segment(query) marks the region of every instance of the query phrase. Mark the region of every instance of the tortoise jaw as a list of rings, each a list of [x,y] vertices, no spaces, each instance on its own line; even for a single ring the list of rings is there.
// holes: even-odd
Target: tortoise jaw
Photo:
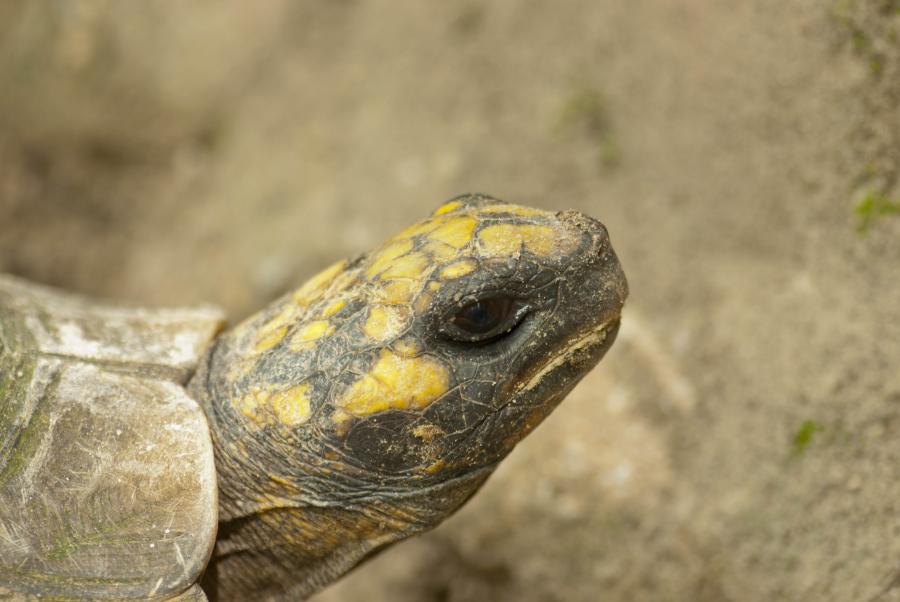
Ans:
[[[554,376],[557,372],[564,371],[566,367],[580,367],[589,364],[588,369],[598,362],[614,342],[620,326],[620,316],[617,314],[612,317],[570,339],[563,347],[558,354],[532,374],[527,380],[518,383],[513,397],[519,397],[539,388],[542,383],[555,380]]]
[[[493,451],[486,460],[491,463],[497,463],[545,419],[579,382],[602,358],[615,340],[620,325],[620,316],[617,312],[600,323],[575,335],[565,342],[553,357],[517,383],[511,383],[506,402],[489,414],[478,429],[486,432],[481,439],[497,441]]]

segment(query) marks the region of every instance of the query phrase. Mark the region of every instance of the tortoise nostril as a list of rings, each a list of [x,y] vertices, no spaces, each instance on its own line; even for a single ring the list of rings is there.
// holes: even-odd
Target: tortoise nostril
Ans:
[[[567,210],[556,213],[557,217],[563,222],[572,224],[580,230],[588,234],[593,240],[598,253],[603,254],[609,246],[609,238],[607,229],[601,222],[594,218],[578,211],[572,210]]]

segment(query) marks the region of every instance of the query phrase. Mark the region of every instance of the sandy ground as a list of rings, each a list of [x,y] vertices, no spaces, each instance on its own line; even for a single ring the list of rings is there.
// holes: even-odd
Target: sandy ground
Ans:
[[[888,215],[900,198],[900,4],[896,0],[690,1],[440,2],[362,0],[248,3],[231,0],[218,3],[8,2],[0,6],[0,269],[95,295],[145,304],[220,303],[238,320],[333,259],[363,251],[457,192],[477,191],[550,209],[580,208],[607,223],[633,289],[621,338],[605,361],[540,429],[516,450],[473,502],[439,529],[387,551],[317,597],[317,602],[372,601],[898,601],[900,589],[900,215]]]

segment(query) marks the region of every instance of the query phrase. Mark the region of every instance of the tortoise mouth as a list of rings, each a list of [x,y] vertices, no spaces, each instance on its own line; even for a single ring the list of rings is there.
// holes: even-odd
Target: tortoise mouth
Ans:
[[[495,462],[502,458],[520,441],[539,425],[598,362],[612,345],[619,330],[620,317],[617,313],[600,323],[570,337],[550,359],[535,369],[524,378],[511,386],[506,401],[485,419],[483,428],[497,430],[496,439],[501,442],[490,459]]]
[[[620,316],[617,314],[612,317],[591,328],[576,335],[567,341],[555,356],[530,375],[528,379],[519,382],[514,391],[513,397],[524,396],[543,388],[542,384],[561,383],[561,378],[556,378],[557,374],[563,376],[562,381],[573,380],[572,386],[591,368],[599,361],[614,342],[620,326]],[[576,376],[579,371],[583,373]]]

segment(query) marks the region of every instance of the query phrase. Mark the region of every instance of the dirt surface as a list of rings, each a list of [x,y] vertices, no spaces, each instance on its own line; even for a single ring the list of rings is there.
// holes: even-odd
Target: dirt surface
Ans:
[[[0,269],[75,290],[143,304],[220,303],[238,320],[333,259],[363,251],[459,191],[482,191],[519,204],[586,210],[608,226],[632,286],[621,338],[598,370],[508,460],[473,502],[438,530],[388,550],[316,598],[317,602],[373,601],[900,601],[900,205],[900,4],[894,0],[613,1],[412,3],[377,0],[249,4],[234,0],[214,4],[6,2],[0,11]]]

